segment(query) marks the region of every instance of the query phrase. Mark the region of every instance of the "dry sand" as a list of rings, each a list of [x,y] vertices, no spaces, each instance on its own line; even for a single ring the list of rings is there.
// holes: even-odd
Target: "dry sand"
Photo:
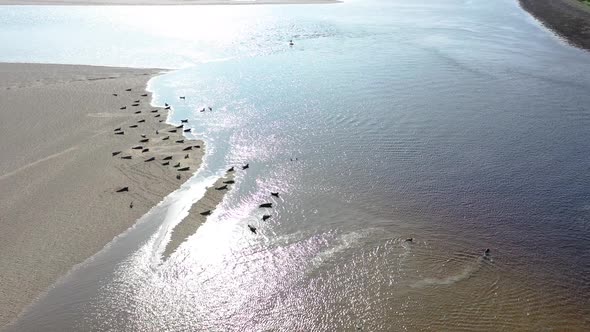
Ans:
[[[181,184],[199,167],[203,153],[202,148],[182,151],[189,146],[202,145],[199,141],[174,142],[182,138],[182,129],[169,133],[172,127],[164,122],[167,116],[167,111],[149,106],[151,95],[144,96],[146,83],[158,70],[34,64],[0,64],[0,328],[15,318],[21,310],[69,269],[97,252]],[[172,166],[178,162],[191,170],[182,173]],[[163,157],[173,155],[170,165],[164,166]],[[147,147],[150,151],[131,150],[136,145]],[[120,126],[125,135],[115,135],[113,130]],[[117,189],[128,186],[129,192],[116,193]],[[139,143],[144,133],[150,142]],[[118,156],[112,156],[112,151],[123,151]],[[131,106],[135,100],[140,100],[139,106]],[[121,156],[132,156],[131,160],[121,159]],[[155,157],[155,161],[145,162],[149,157]],[[128,128],[136,123],[138,128]]]
[[[336,0],[0,0],[0,5],[235,5],[258,4],[310,4],[333,3],[341,2]]]
[[[576,0],[519,0],[521,7],[541,21],[544,25],[553,30],[573,45],[590,50],[590,6],[584,4]]]

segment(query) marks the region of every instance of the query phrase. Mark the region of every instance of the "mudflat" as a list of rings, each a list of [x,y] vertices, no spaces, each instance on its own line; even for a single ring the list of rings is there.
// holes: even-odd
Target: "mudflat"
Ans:
[[[554,31],[573,45],[590,50],[590,6],[576,0],[519,0],[521,6],[539,20],[546,26]]]

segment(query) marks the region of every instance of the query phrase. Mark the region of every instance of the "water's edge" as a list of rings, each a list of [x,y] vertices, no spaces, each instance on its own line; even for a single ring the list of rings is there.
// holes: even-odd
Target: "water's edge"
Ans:
[[[189,140],[202,140],[205,152],[198,169],[184,182],[175,190],[170,193],[138,219],[126,230],[115,237],[94,254],[83,261],[71,267],[68,272],[56,279],[54,283],[36,297],[31,303],[24,307],[14,320],[8,323],[2,330],[7,330],[14,326],[30,312],[43,303],[43,299],[56,289],[69,283],[76,284],[76,276],[87,271],[93,271],[85,274],[87,277],[92,275],[96,277],[95,283],[98,284],[99,277],[111,273],[119,262],[139,248],[149,237],[155,234],[160,234],[158,244],[154,250],[154,254],[161,255],[170,236],[170,231],[174,225],[186,218],[193,203],[203,197],[206,188],[210,186],[220,177],[221,173],[212,177],[208,177],[203,183],[191,184],[204,170],[209,152],[205,138],[191,138],[184,132],[183,137]],[[165,107],[156,102],[157,91],[152,86],[153,81],[161,76],[175,72],[166,68],[149,79],[143,91],[151,93],[150,107]],[[173,117],[174,107],[168,111],[165,123],[174,129]],[[196,192],[202,195],[192,195],[187,201],[187,194]],[[128,67],[109,67],[115,69],[137,69]],[[182,196],[184,198],[182,207],[175,205],[180,201]],[[179,210],[173,214],[168,213],[175,206]],[[125,248],[129,250],[117,250],[117,248]]]

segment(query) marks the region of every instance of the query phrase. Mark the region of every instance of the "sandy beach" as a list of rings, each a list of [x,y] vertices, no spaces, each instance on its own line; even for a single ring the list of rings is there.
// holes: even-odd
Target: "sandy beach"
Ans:
[[[0,64],[0,222],[0,328],[14,319],[20,311],[69,269],[93,255],[186,180],[199,166],[203,153],[202,142],[183,139],[183,130],[166,124],[167,110],[150,107],[151,95],[145,91],[146,82],[161,70],[37,64]]]
[[[590,6],[584,4],[576,0],[519,0],[521,6],[544,24],[573,45],[590,51]]]

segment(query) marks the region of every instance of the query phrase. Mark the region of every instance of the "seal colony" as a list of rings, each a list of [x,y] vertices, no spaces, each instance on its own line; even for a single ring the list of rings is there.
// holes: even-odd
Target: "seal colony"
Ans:
[[[151,94],[144,92],[147,81],[160,70],[41,64],[0,64],[0,108],[9,114],[0,124],[0,147],[3,157],[0,163],[0,262],[3,270],[0,286],[0,328],[16,319],[20,312],[73,267],[98,252],[114,238],[132,226],[136,221],[199,169],[205,150],[204,142],[185,137],[184,133],[191,132],[190,119],[182,119],[180,123],[168,124],[163,121],[172,106],[154,107],[150,106]],[[163,254],[164,260],[204,223],[234,185],[236,173],[247,172],[252,165],[247,163],[230,167],[191,209],[189,215],[174,228]],[[265,228],[261,222],[271,218],[273,203],[260,202],[261,210],[265,210],[255,225],[244,225],[245,231],[255,233]],[[268,199],[278,199],[279,192],[269,192]],[[26,126],[35,130],[23,130]]]
[[[3,115],[0,124],[0,263],[2,270],[0,288],[0,328],[13,321],[23,309],[76,264],[82,263],[127,229],[171,192],[175,190],[199,168],[205,147],[202,142],[188,139],[183,136],[184,131],[164,123],[167,113],[165,108],[150,106],[151,95],[145,91],[147,81],[162,70],[43,64],[0,64],[0,109]]]

